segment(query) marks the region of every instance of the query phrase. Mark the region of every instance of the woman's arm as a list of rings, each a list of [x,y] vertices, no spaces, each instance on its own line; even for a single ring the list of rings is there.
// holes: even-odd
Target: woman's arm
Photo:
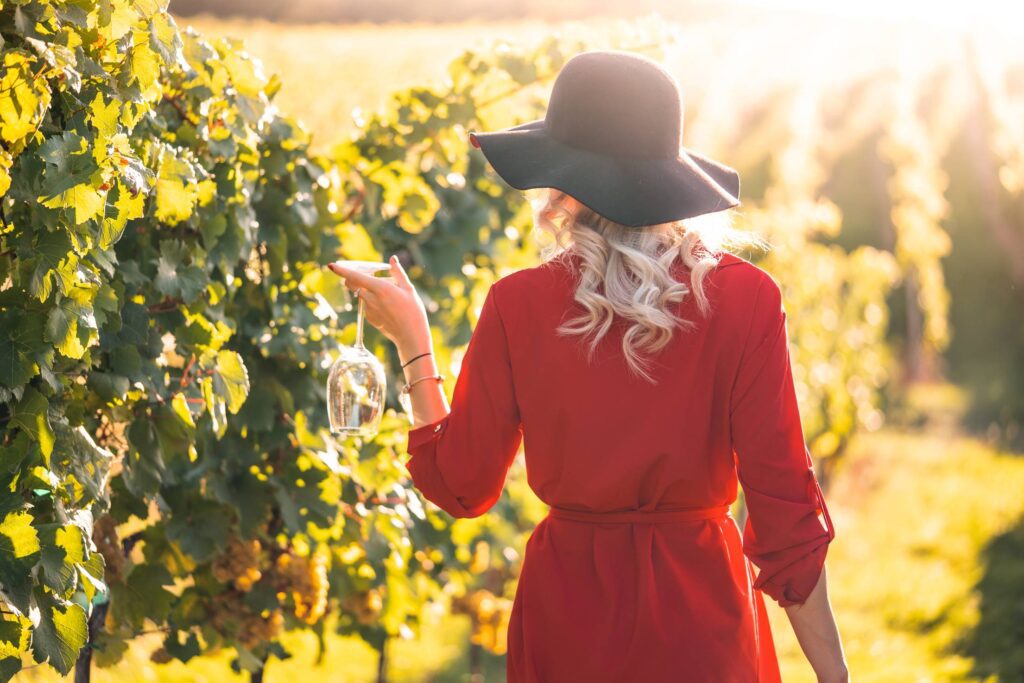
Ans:
[[[791,362],[781,288],[771,277],[763,277],[754,293],[748,330],[736,374],[731,401],[730,421],[737,471],[748,512],[743,534],[744,553],[760,569],[753,585],[786,609],[799,641],[820,681],[827,683],[847,681],[844,655],[828,599],[824,566],[829,545],[836,533],[815,470],[802,427]]]
[[[410,457],[404,464],[421,494],[455,517],[476,517],[485,513],[499,500],[509,468],[522,443],[522,422],[517,403],[508,341],[499,303],[497,282],[489,288],[463,358],[449,407],[442,385],[435,381],[419,382],[409,390],[414,422],[407,434],[406,451]],[[437,366],[431,352],[431,337],[424,306],[395,258],[390,262],[395,283],[359,275],[345,268],[331,268],[346,279],[346,286],[361,289],[359,298],[365,298],[365,319],[396,343],[407,381],[435,375]]]
[[[391,256],[389,260],[393,282],[329,263],[331,270],[345,279],[345,286],[355,291],[365,302],[365,319],[395,344],[401,363],[429,352],[429,354],[412,361],[403,370],[407,382],[422,377],[438,374],[427,314],[422,301],[396,256]],[[450,408],[441,382],[426,381],[418,383],[409,390],[414,421],[413,428],[436,422],[449,414]]]
[[[450,413],[450,407],[441,382],[425,381],[416,384],[409,389],[409,397],[414,421],[411,429],[434,423]],[[409,332],[408,338],[396,344],[400,359],[409,359],[431,350],[429,355],[418,358],[407,365],[404,369],[406,381],[410,382],[418,378],[438,374],[439,370],[432,349],[432,340],[428,329],[414,329]]]
[[[850,678],[838,629],[828,596],[827,588],[826,569],[823,565],[818,581],[804,602],[790,605],[784,608],[797,638],[804,653],[815,672],[820,683],[847,683]]]

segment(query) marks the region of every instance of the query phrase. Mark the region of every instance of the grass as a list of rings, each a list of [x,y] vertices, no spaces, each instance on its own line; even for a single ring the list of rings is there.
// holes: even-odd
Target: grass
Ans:
[[[828,556],[829,591],[854,681],[861,683],[905,681],[918,683],[968,681],[1024,681],[1024,607],[1018,593],[1024,577],[1024,456],[1000,451],[962,432],[957,424],[964,407],[961,393],[945,385],[920,387],[910,398],[911,414],[904,425],[889,425],[874,433],[858,435],[825,496],[837,531]],[[417,640],[395,641],[389,649],[390,679],[395,683],[415,682],[452,683],[468,681],[467,624],[462,617],[440,616]],[[288,641],[294,659],[270,665],[267,683],[283,681],[362,683],[375,680],[376,653],[359,641],[331,637],[323,666],[315,666],[316,644],[312,635],[292,634]],[[230,672],[228,655],[196,660],[188,664],[154,665],[147,660],[158,640],[142,638],[117,668],[96,670],[92,679],[98,683],[157,681],[164,683],[246,681]],[[800,651],[783,609],[767,600],[784,680],[788,683],[812,682],[816,679]],[[486,681],[504,681],[503,658],[485,656]],[[22,674],[23,681],[55,681],[59,678],[42,666]]]
[[[1020,578],[1024,572],[1024,555],[1021,551],[1024,523],[1024,456],[1002,452],[961,432],[957,423],[964,408],[962,396],[950,386],[922,386],[909,398],[920,415],[914,428],[889,427],[858,437],[826,497],[838,532],[827,561],[831,596],[854,680],[863,683],[875,681],[1018,681],[1024,677],[1020,639],[1024,608],[1019,599]],[[770,609],[786,682],[813,681],[782,611],[772,603]],[[1004,634],[1017,634],[1015,643]]]

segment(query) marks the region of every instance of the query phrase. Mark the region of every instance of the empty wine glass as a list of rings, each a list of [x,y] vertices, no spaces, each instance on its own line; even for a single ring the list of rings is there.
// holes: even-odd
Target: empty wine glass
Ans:
[[[363,300],[360,296],[358,304],[356,341],[354,346],[342,346],[340,355],[330,369],[327,384],[328,412],[330,429],[333,434],[371,437],[377,434],[384,410],[387,382],[384,366],[363,344],[363,337],[365,316]],[[337,261],[337,265],[372,276],[377,272],[391,269],[388,263],[364,261]]]

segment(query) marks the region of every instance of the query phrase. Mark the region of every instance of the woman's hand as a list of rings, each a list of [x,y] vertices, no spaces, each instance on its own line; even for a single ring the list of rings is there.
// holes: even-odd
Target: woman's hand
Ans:
[[[394,254],[389,260],[390,272],[394,281],[365,274],[332,263],[327,266],[336,274],[344,278],[344,285],[355,292],[364,302],[365,319],[395,344],[399,352],[400,359],[404,360],[432,350],[432,343],[427,315],[424,304],[397,258]]]

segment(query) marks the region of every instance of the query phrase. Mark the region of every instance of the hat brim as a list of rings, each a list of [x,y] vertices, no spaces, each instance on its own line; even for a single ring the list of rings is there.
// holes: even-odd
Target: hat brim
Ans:
[[[522,190],[549,187],[564,191],[603,216],[629,227],[641,227],[694,217],[739,206],[740,177],[736,170],[683,146],[675,159],[651,159],[614,157],[567,145],[555,139],[548,132],[543,118],[499,131],[470,133],[471,141],[478,147],[501,178],[512,187]]]

